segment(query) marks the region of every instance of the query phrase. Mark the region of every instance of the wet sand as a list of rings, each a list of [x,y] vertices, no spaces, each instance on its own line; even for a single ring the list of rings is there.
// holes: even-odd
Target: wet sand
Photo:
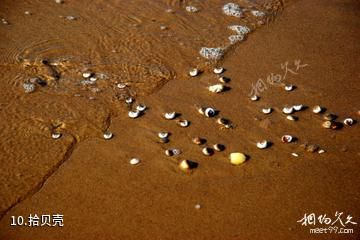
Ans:
[[[96,96],[97,101],[89,101],[90,94],[83,90],[80,97],[71,97],[77,87],[65,82],[61,86],[25,95],[18,80],[28,75],[19,75],[21,67],[9,64],[3,59],[1,75],[1,136],[1,204],[0,239],[184,239],[351,239],[360,237],[358,225],[347,225],[355,230],[353,234],[309,234],[309,228],[297,222],[307,213],[326,214],[333,217],[336,211],[352,215],[355,222],[360,223],[359,159],[359,124],[334,131],[322,128],[322,115],[313,114],[310,108],[295,114],[300,119],[294,122],[286,120],[281,110],[284,105],[301,103],[307,106],[322,105],[330,112],[338,115],[339,122],[348,116],[358,120],[359,84],[359,4],[355,1],[318,1],[304,0],[290,3],[271,23],[257,29],[229,52],[219,64],[226,68],[224,75],[230,78],[229,91],[216,95],[209,93],[206,87],[219,81],[211,71],[212,63],[206,65],[201,58],[191,61],[199,53],[189,48],[173,53],[171,48],[162,48],[156,45],[157,38],[148,46],[158,48],[161,53],[156,67],[154,80],[147,82],[147,74],[142,75],[143,87],[135,85],[127,95],[118,97],[116,90],[106,90],[117,81],[98,83],[107,94]],[[257,102],[250,101],[249,96],[253,84],[271,74],[284,73],[280,65],[287,62],[294,71],[294,59],[308,65],[298,70],[296,74],[289,72],[283,82],[296,85],[295,91],[286,92],[282,87],[268,84]],[[10,227],[10,216],[27,216],[35,214],[64,214],[64,227]],[[124,54],[108,60],[115,63],[101,69],[91,64],[83,66],[83,60],[71,61],[71,67],[59,66],[64,78],[73,76],[90,66],[97,72],[117,72],[117,66],[130,63],[118,63]],[[212,106],[218,110],[220,116],[230,119],[234,124],[234,129],[220,129],[213,119],[207,119],[197,113],[194,104]],[[137,102],[146,104],[149,108],[142,117],[134,120],[127,117],[127,106],[118,102],[128,95],[134,96]],[[210,157],[202,155],[200,147],[190,143],[193,136],[203,136],[209,145],[222,142],[227,149]],[[181,112],[180,118],[191,120],[189,128],[179,128],[174,121],[165,120],[160,116],[167,111]],[[227,157],[234,151],[244,152],[250,159],[242,166],[231,166]],[[185,173],[178,169],[178,161],[189,158],[200,165],[190,173]],[[101,40],[108,49],[95,48],[87,58],[101,62],[105,57],[95,55],[108,53],[114,45]],[[233,20],[219,20],[218,30],[208,44],[216,45],[227,24],[233,24]],[[316,144],[327,151],[322,154],[307,152],[300,146],[305,143]],[[160,144],[156,135],[160,131],[170,131],[170,143]],[[196,66],[205,71],[194,79],[186,76],[189,68]],[[174,147],[181,148],[182,154],[176,157],[167,157],[163,150]],[[256,147],[256,141],[268,139],[274,143],[270,148],[261,150]],[[283,145],[279,138],[284,134],[296,136],[297,142]],[[55,141],[48,136],[52,128],[60,129],[64,136]],[[128,58],[134,62],[147,62],[151,57],[135,55]],[[107,142],[101,137],[104,130],[114,132],[114,138]],[[26,71],[43,72],[45,67],[32,64]],[[261,114],[261,107],[272,106],[275,111],[269,115]],[[132,167],[128,160],[137,156],[142,162]],[[2,40],[2,51],[6,53],[8,43]],[[71,50],[69,54],[83,57],[80,47],[78,55]],[[183,30],[184,38],[193,32]],[[172,62],[167,55],[171,53],[175,54]],[[25,57],[34,61],[39,54],[29,57]],[[135,74],[139,72],[136,68],[127,73]],[[291,152],[299,153],[299,157],[292,157]],[[117,39],[111,33],[107,39]],[[44,55],[51,58],[51,50]],[[31,16],[36,18],[36,7]],[[111,9],[103,6],[105,13]],[[122,50],[120,42],[117,49]],[[80,29],[70,28],[75,32]]]

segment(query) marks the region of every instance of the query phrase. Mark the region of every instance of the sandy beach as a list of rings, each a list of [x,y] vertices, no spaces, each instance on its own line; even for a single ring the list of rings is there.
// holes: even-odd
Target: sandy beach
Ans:
[[[280,239],[360,239],[360,149],[359,145],[360,61],[360,4],[357,0],[233,1],[233,6],[222,0],[200,1],[91,1],[17,1],[3,0],[0,5],[0,121],[0,240],[52,239],[225,239]],[[244,153],[247,161],[238,165],[230,164],[230,153]],[[181,169],[183,159],[196,164],[190,169]],[[216,109],[214,116],[198,113],[206,110]],[[199,146],[193,142],[196,136],[204,140]],[[225,148],[216,152],[214,144],[221,144]],[[209,91],[209,86],[217,86],[219,93]],[[188,120],[189,126],[179,126],[181,120]],[[164,115],[174,113],[175,119],[166,119]],[[194,69],[200,72],[193,77],[188,74]],[[169,133],[167,138],[159,139],[159,134]],[[143,105],[147,108],[143,111],[135,111]],[[131,119],[130,113],[140,115]]]

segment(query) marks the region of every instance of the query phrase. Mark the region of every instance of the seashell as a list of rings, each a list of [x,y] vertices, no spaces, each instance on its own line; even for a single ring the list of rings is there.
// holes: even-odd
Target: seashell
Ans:
[[[251,10],[251,14],[256,17],[261,17],[265,16],[265,13],[261,11],[255,10]]]
[[[204,113],[206,108],[200,107],[197,108],[197,109],[200,114],[203,115],[204,115]]]
[[[293,138],[291,135],[283,135],[281,138],[282,142],[287,143],[288,143],[292,142]]]
[[[223,118],[217,118],[216,122],[221,125],[225,125],[229,123],[229,121],[227,119]]]
[[[204,112],[204,114],[205,116],[210,118],[211,117],[215,116],[216,115],[216,111],[212,108],[206,108]]]
[[[197,76],[199,74],[199,70],[195,68],[191,70],[190,69],[189,74],[192,78],[193,77]]]
[[[297,157],[300,155],[296,153],[291,153],[292,156]]]
[[[213,71],[215,74],[220,74],[224,72],[224,68],[220,67],[218,68],[214,68]]]
[[[224,85],[222,84],[214,84],[216,85],[209,86],[208,89],[209,91],[215,93],[219,93],[223,91],[224,91]]]
[[[113,133],[109,132],[105,132],[103,135],[104,139],[107,140],[111,139],[113,137]]]
[[[188,160],[182,160],[179,165],[180,169],[186,171],[191,169],[191,168],[190,164]]]
[[[294,110],[293,107],[284,107],[282,110],[282,112],[286,114],[290,114],[293,113]]]
[[[351,118],[347,118],[343,121],[344,123],[344,124],[348,126],[352,126],[354,124],[354,120]]]
[[[214,150],[219,152],[224,150],[225,148],[225,146],[221,144],[214,144],[213,146]]]
[[[206,147],[202,149],[202,153],[207,156],[209,156],[213,154],[213,149],[209,148],[210,147]]]
[[[256,146],[260,149],[264,149],[268,147],[269,145],[268,141],[264,140],[260,142],[257,142]]]
[[[165,154],[168,156],[173,156],[174,154],[172,150],[171,149],[167,149],[166,151],[165,149]]]
[[[173,154],[176,155],[177,155],[181,154],[181,150],[179,149],[174,148],[176,149],[172,149]]]
[[[128,162],[132,165],[136,165],[140,163],[140,159],[137,158],[133,158]]]
[[[32,83],[26,82],[27,83],[23,83],[23,88],[25,92],[26,93],[31,93],[35,91],[36,89],[36,85]]]
[[[58,139],[63,135],[61,133],[55,132],[53,133],[52,133],[51,137],[54,139]]]
[[[256,95],[254,95],[250,98],[252,102],[253,101],[258,101],[259,99],[260,98]]]
[[[246,160],[247,158],[245,154],[237,152],[235,152],[230,154],[230,163],[234,165],[239,165],[243,164]]]
[[[128,86],[124,83],[119,83],[116,85],[119,89],[123,89],[127,87]]]
[[[199,137],[194,137],[192,140],[192,142],[196,144],[196,145],[200,145],[204,143],[204,140]]]
[[[167,132],[159,132],[158,135],[158,137],[162,139],[162,138],[166,138],[169,137],[169,133]]]
[[[83,78],[89,78],[94,74],[90,72],[85,72],[83,73],[82,74]]]
[[[290,84],[289,85],[285,85],[284,89],[287,91],[292,91],[294,88],[294,86]]]
[[[322,127],[325,128],[329,129],[332,128],[333,123],[330,121],[326,121],[322,123]]]
[[[125,102],[128,104],[130,104],[134,101],[132,97],[129,97],[125,99]]]
[[[136,110],[134,111],[129,111],[128,114],[129,117],[134,119],[140,116],[140,111]]]
[[[318,152],[320,154],[325,153],[325,150],[323,149],[319,149]]]
[[[94,76],[92,77],[91,77],[88,79],[92,82],[96,82],[97,80],[98,79]]]
[[[272,112],[272,108],[268,107],[270,108],[263,108],[262,111],[264,114],[270,114]]]
[[[297,119],[297,117],[296,116],[288,115],[286,118],[291,121],[296,121]]]
[[[225,83],[227,83],[231,80],[228,78],[223,76],[222,75],[219,79],[220,82]]]
[[[170,120],[174,119],[176,116],[176,112],[168,112],[170,113],[165,113],[164,116],[165,119]]]
[[[199,11],[199,9],[193,6],[186,6],[185,8],[187,12],[191,12],[194,13]]]
[[[197,204],[193,207],[196,207],[194,208],[198,210],[202,207],[201,206],[200,204]]]
[[[190,124],[191,123],[187,120],[178,120],[177,123],[179,126],[184,127],[188,127]]]
[[[302,110],[304,106],[301,104],[297,105],[294,105],[293,108],[295,111],[301,111]]]
[[[318,106],[314,106],[312,110],[314,114],[315,113],[318,114],[316,113],[320,113],[324,110],[320,107],[322,106],[316,105]]]
[[[140,111],[141,112],[142,112],[147,108],[146,105],[142,104],[138,104],[140,105],[136,106],[136,110]]]
[[[332,121],[336,119],[338,117],[336,115],[329,113],[328,113],[324,115],[323,118],[325,120]]]

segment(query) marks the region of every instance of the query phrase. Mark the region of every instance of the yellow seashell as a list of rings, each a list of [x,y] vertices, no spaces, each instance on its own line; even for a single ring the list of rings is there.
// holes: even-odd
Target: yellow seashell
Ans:
[[[245,154],[236,152],[237,153],[231,153],[230,156],[230,160],[231,164],[236,165],[240,165],[246,161],[246,156]]]

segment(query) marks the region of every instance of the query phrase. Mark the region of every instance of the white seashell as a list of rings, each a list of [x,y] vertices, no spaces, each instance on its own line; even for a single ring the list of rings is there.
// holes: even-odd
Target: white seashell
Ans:
[[[288,143],[292,142],[293,138],[291,135],[283,135],[281,138],[282,142],[287,143]]]
[[[293,108],[295,111],[301,111],[302,110],[304,106],[301,104],[297,105],[294,105]]]
[[[96,82],[97,80],[97,78],[95,77],[91,77],[88,79],[92,82]]]
[[[268,147],[269,144],[268,141],[264,140],[260,142],[257,142],[256,146],[260,149],[264,149]]]
[[[139,117],[140,113],[140,111],[138,110],[134,110],[136,111],[129,111],[128,114],[129,117],[134,119],[138,117]]]
[[[252,10],[251,13],[252,15],[257,17],[261,17],[265,16],[265,13],[261,11],[256,10]]]
[[[189,161],[187,160],[182,160],[179,165],[179,167],[183,170],[189,170],[190,168]]]
[[[294,88],[294,86],[290,84],[289,85],[285,85],[284,89],[287,91],[292,91]]]
[[[167,138],[169,135],[169,133],[167,132],[159,132],[158,135],[159,138],[164,139],[162,138]]]
[[[136,165],[140,163],[140,159],[137,158],[133,158],[128,162],[132,165]]]
[[[215,116],[216,112],[213,108],[206,108],[204,112],[204,114],[205,116],[210,118],[211,117]]]
[[[176,116],[176,112],[168,112],[170,113],[165,113],[164,116],[165,119],[170,120],[174,119]]]
[[[314,106],[312,111],[315,113],[319,113],[322,112],[322,108],[318,105],[316,106]]]
[[[250,99],[252,100],[250,101],[255,101],[259,100],[259,97],[256,95],[252,96]]]
[[[190,123],[188,120],[179,120],[178,123],[179,126],[184,127],[188,127]]]
[[[104,139],[107,140],[111,139],[113,137],[113,133],[109,132],[105,132],[103,135]]]
[[[272,108],[263,108],[262,111],[264,114],[270,114],[272,112]]]
[[[214,144],[213,146],[214,150],[219,152],[224,150],[225,149],[224,145],[220,144]]]
[[[296,153],[291,153],[292,156],[297,157],[300,155]]]
[[[145,110],[147,108],[146,105],[142,104],[139,104],[136,108],[137,110],[141,112]]]
[[[293,107],[284,107],[282,110],[282,112],[286,114],[290,114],[293,113]]]
[[[202,207],[201,206],[200,204],[197,204],[193,207],[196,207],[194,208],[198,210]]]
[[[174,155],[178,155],[181,154],[181,150],[179,149],[178,149],[174,148],[176,149],[171,149]]]
[[[199,74],[199,70],[195,68],[191,70],[190,69],[189,74],[192,78],[193,77],[197,76]]]
[[[219,117],[221,118],[217,118],[216,122],[221,125],[225,125],[228,124],[229,121],[227,119],[223,118]]]
[[[295,121],[298,119],[294,116],[290,115],[289,114],[286,118],[291,121]]]
[[[347,118],[343,121],[344,123],[344,124],[348,126],[352,126],[354,124],[354,120],[351,118]]]
[[[172,149],[167,149],[166,151],[165,149],[165,154],[168,156],[173,156],[174,155]]]
[[[196,109],[198,110],[198,111],[201,115],[205,115],[204,114],[206,108],[200,107]]]
[[[92,73],[90,72],[86,72],[82,73],[82,75],[84,78],[88,78],[92,76]]]
[[[223,91],[224,89],[224,85],[220,84],[214,84],[216,85],[209,86],[208,90],[211,92],[215,93],[219,93]]]
[[[118,83],[117,86],[119,89],[123,89],[127,87],[128,86],[124,83]]]
[[[199,9],[193,6],[186,6],[185,8],[187,12],[191,12],[194,13],[199,11]]]
[[[319,149],[321,150],[318,150],[319,155],[320,154],[325,153],[325,150],[323,149]]]
[[[220,82],[225,83],[229,82],[231,80],[228,78],[223,76],[222,75],[219,79]]]
[[[52,133],[52,135],[51,135],[53,139],[58,139],[63,135],[60,133]]]
[[[213,150],[210,148],[206,147],[202,149],[202,153],[207,156],[209,156],[213,154]]]
[[[128,104],[130,104],[134,101],[132,97],[129,97],[125,99],[125,102]]]
[[[220,67],[218,68],[214,68],[213,71],[215,74],[220,74],[224,72],[224,68]]]

